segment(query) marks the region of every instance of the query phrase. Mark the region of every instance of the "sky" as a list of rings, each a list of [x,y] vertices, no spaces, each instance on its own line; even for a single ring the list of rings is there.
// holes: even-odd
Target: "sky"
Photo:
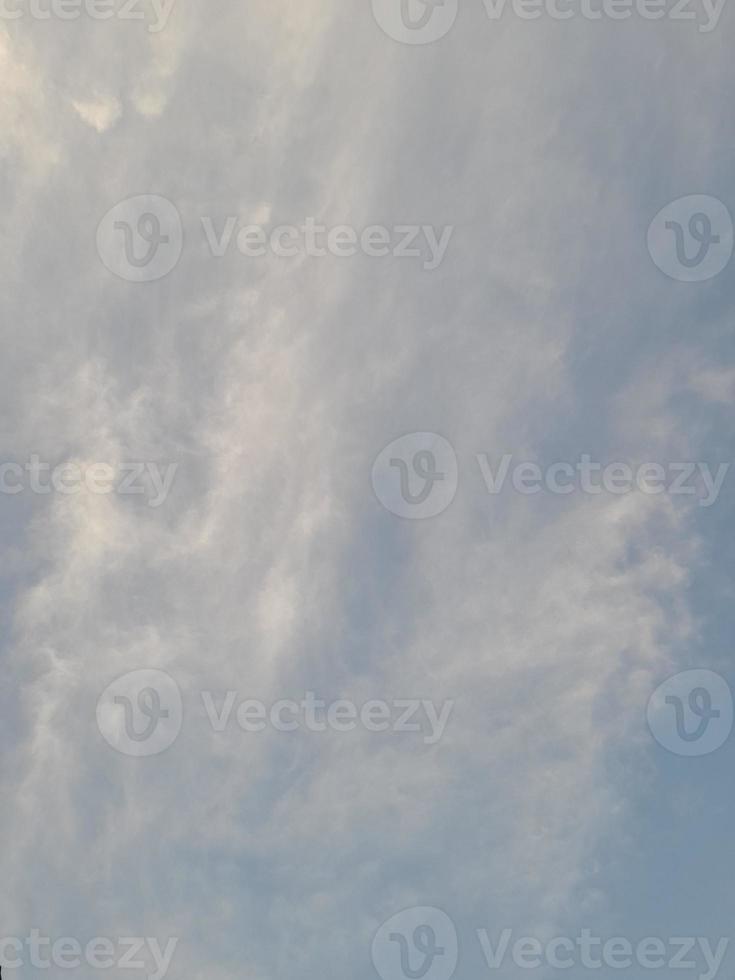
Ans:
[[[0,958],[4,980],[38,976],[226,980],[460,980],[571,977],[729,979],[735,967],[733,660],[733,282],[735,15],[727,2],[652,0],[399,1],[7,0],[0,7],[0,157],[3,356],[0,365],[0,660]],[[583,932],[631,946],[590,966],[578,941]],[[566,966],[555,965],[551,939],[564,941]],[[507,953],[492,965],[505,930]]]

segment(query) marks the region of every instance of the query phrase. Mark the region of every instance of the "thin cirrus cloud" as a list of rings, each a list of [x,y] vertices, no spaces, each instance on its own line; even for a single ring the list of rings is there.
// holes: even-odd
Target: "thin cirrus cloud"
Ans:
[[[220,10],[180,0],[158,34],[135,22],[0,23],[4,296],[2,459],[176,461],[178,475],[162,508],[116,495],[2,497],[10,574],[3,575],[3,841],[2,934],[180,937],[170,977],[374,976],[369,944],[380,923],[407,906],[436,905],[452,915],[463,941],[458,977],[487,969],[471,940],[478,927],[541,935],[588,926],[609,935],[694,934],[714,923],[727,888],[707,889],[717,849],[704,847],[686,817],[712,828],[729,801],[712,759],[689,774],[713,810],[700,812],[645,729],[645,705],[657,682],[686,665],[728,669],[724,608],[703,603],[708,581],[728,573],[716,542],[732,509],[725,493],[709,514],[685,496],[488,496],[474,455],[533,457],[726,460],[732,445],[731,272],[702,285],[669,281],[645,251],[648,222],[672,198],[708,193],[732,205],[731,28],[728,12],[710,35],[679,22],[489,21],[481,4],[465,4],[450,34],[426,48],[400,45],[378,30],[368,4],[226,5]],[[439,744],[369,733],[212,732],[198,691],[275,700],[315,690],[321,697],[453,699],[453,715]],[[229,215],[274,226],[317,216],[326,225],[452,224],[453,236],[439,269],[381,258],[247,259],[234,249],[219,260],[206,251],[202,215],[221,228]],[[168,671],[182,688],[186,718],[178,740],[158,757],[134,760],[111,751],[95,725],[95,703],[110,681],[139,666]],[[372,461],[394,438],[423,430],[443,434],[460,459],[460,487],[449,509],[429,521],[403,522],[381,508],[369,485]],[[185,232],[180,263],[160,282],[132,284],[111,276],[94,249],[97,223],[120,200],[147,192],[175,201]],[[666,861],[664,843],[698,853],[687,867],[696,910]],[[665,911],[641,901],[662,880],[672,892]],[[651,818],[653,786],[672,802]]]

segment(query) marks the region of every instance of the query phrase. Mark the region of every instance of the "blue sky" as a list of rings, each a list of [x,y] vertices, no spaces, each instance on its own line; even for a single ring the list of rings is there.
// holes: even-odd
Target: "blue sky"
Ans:
[[[151,507],[150,470],[136,493],[0,493],[3,544],[2,615],[0,937],[150,937],[178,939],[167,976],[192,980],[406,979],[395,958],[383,976],[370,951],[380,925],[406,908],[441,908],[460,937],[456,978],[557,976],[555,969],[487,968],[476,930],[522,936],[683,937],[730,938],[735,875],[732,830],[735,741],[694,759],[668,751],[647,730],[646,707],[656,687],[678,671],[706,668],[733,685],[732,472],[710,508],[689,495],[488,492],[476,459],[553,462],[730,464],[734,455],[733,259],[700,283],[666,276],[647,249],[648,228],[664,206],[693,194],[718,200],[735,216],[733,14],[727,4],[710,32],[691,19],[604,18],[489,16],[481,0],[461,0],[447,32],[426,44],[395,37],[400,0],[223,3],[177,0],[154,32],[156,7],[138,4],[147,18],[71,19],[0,16],[0,183],[4,201],[0,462],[132,466],[176,467],[164,502]],[[446,728],[433,745],[416,732],[243,730],[233,721],[220,733],[210,725],[201,692],[272,703],[314,692],[323,699],[454,702]],[[316,222],[357,230],[414,226],[453,230],[437,269],[413,257],[311,254],[245,256],[233,242],[220,258],[208,246],[203,217],[220,232],[229,217],[267,229]],[[394,440],[416,433],[440,434],[457,460],[458,479],[439,514],[416,520],[390,512],[371,485],[374,462]],[[182,696],[183,720],[170,746],[145,758],[119,750],[124,716],[108,687],[136,670],[166,672]],[[142,195],[171,202],[184,232],[171,268],[147,281],[134,281],[110,210]],[[36,970],[29,963],[2,976],[96,975],[98,968]],[[592,971],[642,980],[652,972],[636,966]],[[729,948],[716,976],[732,975],[735,953]],[[449,980],[440,957],[427,980]],[[134,204],[116,215],[135,228]],[[116,960],[106,977],[133,975]]]

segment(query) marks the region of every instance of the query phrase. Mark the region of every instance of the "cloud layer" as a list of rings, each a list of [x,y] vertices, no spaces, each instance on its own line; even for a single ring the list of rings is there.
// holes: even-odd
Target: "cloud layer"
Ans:
[[[178,2],[162,31],[139,21],[0,21],[3,315],[2,459],[179,464],[164,507],[121,495],[4,495],[0,509],[8,545],[3,577],[2,934],[180,937],[169,976],[212,980],[373,976],[369,945],[380,922],[409,905],[441,906],[466,931],[507,925],[536,934],[627,921],[615,875],[640,866],[642,812],[664,764],[645,728],[645,704],[658,681],[684,664],[727,669],[726,621],[708,647],[699,590],[722,580],[715,541],[732,508],[726,493],[709,514],[687,497],[488,494],[473,460],[478,453],[549,459],[728,460],[732,437],[731,272],[702,285],[671,282],[645,252],[648,223],[667,201],[691,193],[713,194],[732,206],[731,12],[708,35],[683,22],[490,21],[480,3],[464,5],[451,34],[414,49],[386,38],[366,5]],[[200,694],[202,690],[273,701],[314,691],[323,698],[454,700],[452,720],[437,746],[410,734],[211,731]],[[200,219],[208,215],[218,230],[232,214],[244,224],[426,225],[455,227],[444,261],[432,272],[411,259],[211,255]],[[177,742],[162,755],[140,760],[115,753],[96,729],[96,699],[115,678],[138,667],[166,670],[182,689],[184,724]],[[369,484],[374,457],[399,435],[427,430],[448,438],[462,465],[453,505],[431,521],[403,521],[381,508]],[[97,224],[113,204],[137,194],[161,194],[176,204],[185,230],[182,258],[170,275],[149,284],[111,276],[94,249]],[[457,975],[468,978],[480,964],[467,949]]]

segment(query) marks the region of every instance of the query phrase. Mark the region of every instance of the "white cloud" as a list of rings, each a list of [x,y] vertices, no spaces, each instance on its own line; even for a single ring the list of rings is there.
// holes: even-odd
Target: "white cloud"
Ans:
[[[730,46],[667,24],[488,24],[480,5],[462,10],[453,33],[432,47],[411,50],[389,41],[371,20],[369,4],[230,5],[218,13],[181,1],[160,36],[131,23],[25,24],[0,36],[3,77],[10,80],[0,139],[4,183],[13,193],[0,255],[10,276],[1,392],[3,458],[178,461],[180,469],[167,504],[154,512],[135,498],[88,495],[1,501],[8,525],[22,519],[2,662],[6,681],[2,820],[5,933],[35,925],[56,934],[181,936],[171,977],[370,977],[369,943],[378,922],[409,904],[441,904],[469,931],[492,921],[547,930],[611,911],[595,868],[603,842],[618,838],[616,860],[628,859],[626,835],[642,770],[627,770],[627,753],[647,759],[642,720],[650,686],[699,636],[687,588],[706,561],[705,542],[692,532],[689,504],[656,497],[492,498],[466,462],[481,452],[542,455],[566,440],[578,452],[695,455],[706,438],[708,418],[685,430],[677,400],[683,390],[726,406],[733,375],[692,331],[672,336],[684,295],[696,322],[697,296],[663,280],[645,253],[645,229],[668,195],[719,187],[717,73],[730,77]],[[455,699],[446,736],[434,748],[410,736],[211,733],[197,692],[203,689],[271,699],[304,695]],[[428,223],[457,227],[444,263],[434,274],[392,259],[216,260],[203,247],[200,216],[249,222]],[[383,511],[369,489],[372,461],[385,444],[411,430],[443,433],[464,463],[457,498],[444,515],[412,526]],[[141,666],[167,670],[183,688],[186,721],[177,743],[159,758],[131,759],[114,754],[95,728],[96,698],[116,676]],[[94,252],[96,222],[120,199],[148,192],[169,196],[183,216],[186,243],[179,266],[159,283],[131,284],[111,277]],[[680,151],[695,107],[698,138],[690,158]],[[678,66],[694,59],[703,72],[681,80]]]

